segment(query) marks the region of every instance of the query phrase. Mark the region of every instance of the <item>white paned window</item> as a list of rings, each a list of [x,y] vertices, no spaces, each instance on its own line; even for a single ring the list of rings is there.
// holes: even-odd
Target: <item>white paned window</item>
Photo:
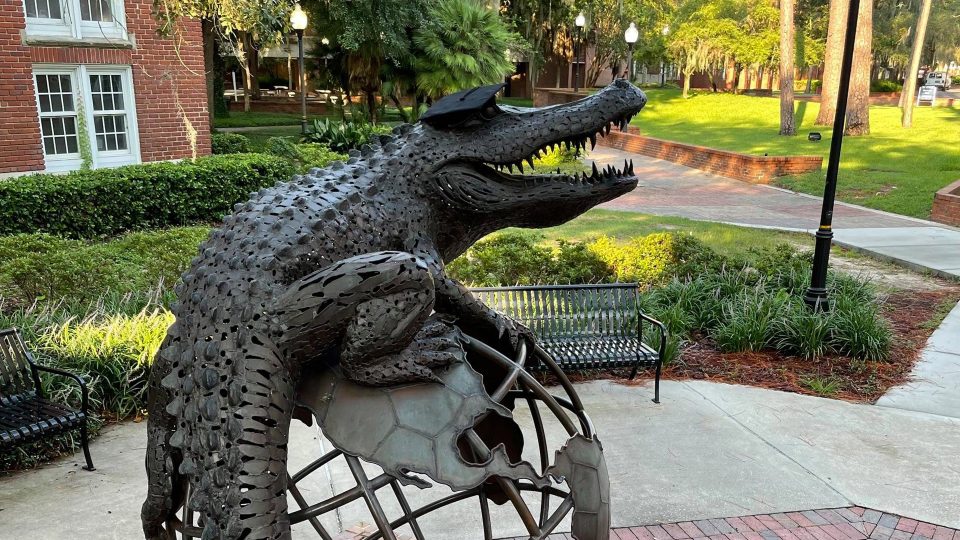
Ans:
[[[90,82],[91,99],[93,106],[94,132],[98,151],[103,152],[110,151],[127,150],[127,116],[124,106],[124,95],[122,79],[119,74],[93,74],[89,76]]]
[[[41,127],[41,135],[47,171],[77,170],[83,162],[82,148],[89,148],[90,165],[94,167],[115,166],[139,162],[139,148],[130,68],[125,66],[54,66],[42,65],[34,68],[37,101]]]
[[[74,97],[72,73],[62,74],[36,74],[36,83],[42,142],[45,155],[49,156],[54,159],[70,159],[79,157],[77,114]]]
[[[123,0],[23,0],[27,26],[26,30],[28,38],[39,39],[51,38],[55,39],[125,41],[127,37],[125,24]]]

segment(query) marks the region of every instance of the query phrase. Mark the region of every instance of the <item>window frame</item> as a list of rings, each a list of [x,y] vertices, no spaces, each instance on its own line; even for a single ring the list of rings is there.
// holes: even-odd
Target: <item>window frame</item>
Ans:
[[[53,68],[44,67],[40,68],[34,67],[33,72],[33,82],[36,106],[40,131],[40,145],[44,156],[45,170],[53,172],[77,169],[82,165],[82,155],[78,146],[84,144],[80,127],[80,115],[78,95],[78,77],[75,69]],[[74,113],[76,120],[76,126],[78,149],[76,153],[48,155],[44,144],[43,123],[43,118],[61,117],[67,115],[46,113],[41,112],[40,95],[37,79],[38,75],[48,76],[53,75],[61,76],[65,75],[70,78],[73,97]]]
[[[81,16],[80,2],[88,2],[92,0],[49,0],[49,2],[59,2],[61,14],[61,19],[27,17],[26,0],[21,3],[26,23],[26,33],[28,38],[65,38],[71,40],[128,41],[128,35],[126,30],[125,7],[124,0],[106,0],[110,5],[113,19],[111,23],[96,21],[84,21]]]
[[[83,72],[84,106],[87,117],[87,124],[91,150],[94,156],[94,167],[107,167],[140,163],[139,134],[136,118],[136,103],[133,91],[133,82],[131,66],[87,65],[81,65],[80,68]],[[99,112],[94,110],[90,80],[90,75],[119,75],[123,89],[122,93],[126,126],[127,150],[112,150],[100,151],[97,148],[95,122],[94,116]],[[106,112],[111,115],[116,113]]]
[[[33,69],[33,83],[39,123],[41,118],[39,96],[36,80],[36,75],[67,74],[71,77],[74,103],[77,118],[78,144],[86,143],[90,151],[92,168],[111,167],[141,163],[139,132],[131,66],[88,64],[34,64]],[[125,115],[127,150],[98,151],[94,115],[99,112],[113,115],[117,112],[94,111],[90,79],[90,75],[119,75],[122,87],[121,95],[124,102],[123,113]],[[40,129],[40,142],[47,172],[59,172],[79,169],[83,162],[82,153],[66,155],[47,155],[43,142],[42,123]],[[81,112],[88,136],[83,139],[80,125]]]

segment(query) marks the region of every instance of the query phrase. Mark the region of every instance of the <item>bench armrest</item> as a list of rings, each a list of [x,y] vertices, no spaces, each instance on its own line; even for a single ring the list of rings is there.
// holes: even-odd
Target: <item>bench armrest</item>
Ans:
[[[78,375],[68,371],[39,364],[33,363],[34,368],[38,371],[41,371],[65,377],[71,379],[77,383],[81,390],[81,411],[86,415],[88,411],[89,392],[86,384],[83,378]]]
[[[642,344],[642,330],[640,330],[641,325],[641,321],[645,320],[657,327],[660,331],[660,342],[657,351],[661,361],[665,352],[667,336],[667,331],[665,325],[659,321],[649,316],[642,312],[639,312],[638,328],[639,338]]]

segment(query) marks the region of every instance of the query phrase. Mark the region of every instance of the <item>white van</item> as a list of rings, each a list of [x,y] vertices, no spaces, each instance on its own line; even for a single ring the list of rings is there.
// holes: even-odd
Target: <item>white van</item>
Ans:
[[[943,72],[935,72],[927,74],[924,84],[928,86],[935,86],[943,90],[949,90],[951,87],[951,79],[947,73]]]

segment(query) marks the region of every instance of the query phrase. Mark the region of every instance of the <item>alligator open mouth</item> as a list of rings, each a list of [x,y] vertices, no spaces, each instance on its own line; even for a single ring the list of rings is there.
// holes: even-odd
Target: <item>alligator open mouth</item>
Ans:
[[[551,152],[563,149],[576,151],[580,156],[586,151],[588,142],[591,150],[595,148],[598,138],[605,137],[616,127],[622,131],[626,130],[635,113],[620,115],[606,122],[597,128],[586,132],[563,136],[549,142],[537,148],[529,155],[519,160],[503,162],[487,161],[473,161],[472,165],[482,167],[488,176],[506,184],[540,185],[548,183],[562,183],[588,185],[611,183],[618,183],[634,180],[634,168],[632,160],[625,160],[622,168],[609,165],[601,169],[594,163],[591,171],[571,174],[565,174],[558,168],[555,173],[537,174],[525,174],[525,165],[531,170],[536,170],[535,160],[542,158]],[[513,174],[515,167],[520,174]]]

